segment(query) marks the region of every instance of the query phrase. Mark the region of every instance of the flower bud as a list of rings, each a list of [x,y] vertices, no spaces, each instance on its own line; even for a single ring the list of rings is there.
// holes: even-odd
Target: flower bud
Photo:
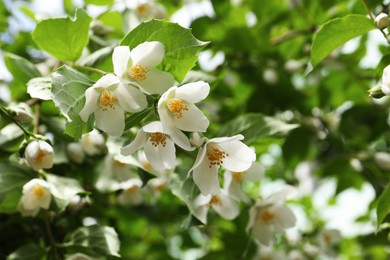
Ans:
[[[203,145],[205,139],[202,134],[201,134],[197,132],[193,132],[192,134],[191,132],[190,141],[191,145],[196,146],[194,147],[199,147]]]
[[[389,26],[390,22],[389,18],[387,14],[382,12],[383,13],[381,13],[375,18],[375,22],[377,27],[382,30],[383,29],[387,28]]]
[[[18,206],[18,209],[23,216],[28,216],[35,217],[38,213],[41,208],[48,209],[51,201],[51,194],[49,184],[45,181],[41,179],[33,179],[26,183],[23,187],[22,193],[23,193]]]
[[[52,168],[53,165],[54,151],[51,145],[44,141],[40,140],[36,140],[28,144],[25,151],[25,158],[30,167],[37,171],[41,169],[46,168],[44,169]]]
[[[70,159],[74,162],[79,163],[79,164],[83,162],[85,158],[85,153],[83,148],[81,144],[79,143],[75,143],[75,142],[73,143],[69,143],[67,147],[67,153]]]
[[[383,152],[377,152],[376,154],[375,152],[374,159],[375,163],[379,166],[378,167],[384,170],[390,170],[390,154]]]
[[[95,155],[102,154],[105,149],[105,139],[98,131],[94,130],[89,133],[82,135],[81,142],[81,144],[84,150],[87,154],[91,156]]]
[[[384,94],[385,94],[389,96],[390,94],[390,65],[388,65],[384,70],[382,76],[382,81],[381,88]]]

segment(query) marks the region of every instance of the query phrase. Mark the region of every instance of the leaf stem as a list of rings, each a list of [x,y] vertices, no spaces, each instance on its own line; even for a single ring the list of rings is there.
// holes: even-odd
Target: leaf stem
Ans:
[[[7,117],[8,118],[16,125],[22,130],[26,137],[30,137],[34,135],[33,134],[25,129],[10,113],[9,111],[2,106],[0,106],[0,113]]]
[[[56,259],[60,260],[61,258],[59,254],[58,249],[56,243],[54,239],[53,233],[50,225],[50,221],[48,211],[45,210],[44,215],[44,219],[46,231],[48,236],[49,242],[53,250],[55,259]]]
[[[97,73],[103,75],[109,74],[108,73],[102,70],[101,70],[91,67],[86,66],[74,65],[73,68],[86,71],[91,72]]]

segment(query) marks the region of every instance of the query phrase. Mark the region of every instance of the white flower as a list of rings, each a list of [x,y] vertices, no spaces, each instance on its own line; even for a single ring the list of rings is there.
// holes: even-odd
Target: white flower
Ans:
[[[105,144],[105,140],[102,134],[101,134],[96,130],[95,129],[87,134],[83,134],[80,141],[83,148],[86,153],[91,156],[102,154],[105,149],[106,149]]]
[[[294,226],[296,222],[296,218],[294,214],[291,209],[284,205],[285,200],[287,195],[292,192],[292,187],[286,187],[286,188],[274,194],[267,199],[263,202],[259,203],[259,202],[252,206],[249,212],[249,220],[246,228],[247,232],[251,231],[256,238],[264,245],[271,245],[274,240],[273,232],[282,232],[286,229]]]
[[[138,17],[144,20],[152,18],[161,19],[165,19],[166,15],[166,11],[164,6],[160,4],[156,3],[156,1],[152,0],[127,0],[126,3],[127,7],[134,10]]]
[[[28,144],[25,150],[25,158],[30,167],[37,171],[41,169],[46,168],[44,169],[52,168],[53,165],[54,151],[51,145],[46,142],[42,140],[35,140],[37,141],[33,141]]]
[[[198,187],[203,195],[213,194],[214,195],[220,193],[220,187],[218,179],[218,169],[222,166],[226,169],[235,172],[242,172],[247,170],[251,165],[253,161],[255,161],[256,157],[255,153],[247,146],[240,141],[244,138],[241,134],[236,136],[228,137],[215,138],[208,140],[204,146],[200,148],[195,162],[191,170],[193,173],[193,178],[195,183]]]
[[[248,170],[240,172],[233,172],[226,170],[224,173],[224,188],[228,191],[230,195],[239,200],[241,200],[247,203],[250,201],[249,197],[244,193],[241,186],[244,181],[258,181],[262,178],[264,171],[264,167],[259,163],[254,162]]]
[[[341,240],[341,234],[339,230],[335,229],[324,229],[319,233],[318,238],[318,239],[321,249],[322,249],[326,251],[331,247],[336,244]]]
[[[114,49],[112,60],[113,59],[114,72],[119,77],[122,82],[128,83],[135,82],[140,86],[141,90],[147,94],[161,94],[174,85],[174,78],[170,73],[162,71],[155,67],[160,64],[164,57],[165,53],[164,45],[159,42],[155,41],[153,42],[145,42],[140,44],[131,51],[128,46],[119,46]]]
[[[158,111],[163,128],[172,136],[173,140],[182,140],[182,142],[188,138],[180,131],[178,135],[174,130],[176,128],[184,131],[197,132],[205,132],[209,125],[209,121],[201,111],[194,104],[206,98],[210,91],[210,87],[208,83],[201,81],[197,82],[189,83],[179,87],[172,87],[162,95],[158,103]]]
[[[207,214],[210,207],[212,207],[223,219],[231,220],[237,217],[239,213],[239,206],[237,201],[230,196],[225,190],[221,190],[220,194],[213,195],[209,195],[205,196],[200,193],[194,201],[194,214],[202,223],[207,224]]]
[[[381,87],[382,91],[384,94],[389,96],[390,94],[390,65],[389,65],[384,69],[382,77],[382,82]]]
[[[26,183],[23,187],[22,193],[23,193],[18,206],[18,210],[21,212],[22,216],[30,216],[35,217],[38,213],[41,208],[48,209],[51,201],[51,194],[49,184],[45,181],[41,179],[33,179]]]
[[[118,195],[117,200],[119,204],[123,206],[130,205],[138,205],[142,203],[143,201],[142,182],[141,180],[137,178],[132,178],[134,179],[130,179],[125,182],[121,183],[122,192]]]
[[[67,145],[67,153],[70,159],[74,162],[79,163],[79,164],[83,162],[85,158],[85,152],[81,144],[80,143],[72,142]]]
[[[125,122],[124,111],[133,112],[137,112],[143,110],[147,105],[146,97],[140,90],[133,86],[122,83],[119,78],[112,74],[107,74],[101,78],[91,87],[86,90],[85,94],[86,100],[84,108],[80,111],[79,115],[85,123],[88,119],[90,114],[94,113],[97,127],[108,134],[114,136],[119,136],[123,133],[125,126]]]
[[[158,171],[163,171],[167,169],[173,169],[176,165],[176,158],[174,142],[170,138],[168,135],[166,135],[162,128],[161,122],[155,121],[146,125],[139,130],[133,142],[126,146],[121,149],[121,154],[126,156],[132,154],[139,149],[143,147],[147,160],[151,163],[152,167]]]

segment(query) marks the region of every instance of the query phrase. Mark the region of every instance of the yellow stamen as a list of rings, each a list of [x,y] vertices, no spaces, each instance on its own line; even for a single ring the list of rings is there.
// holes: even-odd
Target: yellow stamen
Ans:
[[[126,193],[130,194],[134,194],[138,189],[138,186],[135,185],[131,187],[127,189],[126,188]]]
[[[121,161],[114,160],[114,162],[113,163],[115,168],[124,168],[128,166],[128,164],[120,162]]]
[[[35,162],[39,162],[38,163],[42,162],[43,158],[47,155],[46,154],[43,150],[39,149],[39,151],[35,159]]]
[[[188,106],[182,102],[184,100],[173,98],[168,101],[168,109],[175,115],[177,119],[181,118],[183,115],[183,111],[188,111]]]
[[[128,73],[128,76],[133,79],[137,80],[142,81],[146,79],[146,74],[149,70],[148,68],[144,67],[139,64],[135,64],[132,68],[131,67]]]
[[[260,214],[260,218],[267,224],[269,224],[274,218],[274,214],[266,210],[262,211]]]
[[[235,182],[240,183],[241,183],[245,174],[245,172],[232,172],[232,177]]]
[[[146,170],[151,171],[153,170],[153,168],[150,162],[146,160],[147,161],[143,162],[143,165]]]
[[[150,142],[151,142],[153,146],[157,147],[160,143],[164,148],[166,145],[166,135],[162,133],[158,132],[154,133],[151,133],[150,136]]]
[[[36,185],[33,189],[33,193],[37,198],[41,198],[44,194],[44,188],[39,185]]]
[[[148,8],[148,5],[146,4],[140,4],[142,5],[138,5],[136,8],[137,13],[141,14],[146,12]]]
[[[230,156],[225,152],[223,151],[216,145],[214,145],[209,147],[208,146],[206,155],[209,161],[210,161],[209,166],[209,168],[212,168],[214,166],[218,166],[222,165],[223,161],[223,160],[226,156]]]
[[[104,110],[102,111],[107,111],[108,108],[115,109],[115,107],[116,97],[107,90],[104,90],[101,95],[99,101],[100,104],[99,105],[100,109]]]
[[[323,234],[323,238],[324,240],[327,244],[331,244],[332,239],[331,238],[329,234]]]
[[[219,197],[216,195],[212,196],[212,197],[209,203],[210,205],[210,206],[219,204],[220,205],[221,205],[221,201]]]

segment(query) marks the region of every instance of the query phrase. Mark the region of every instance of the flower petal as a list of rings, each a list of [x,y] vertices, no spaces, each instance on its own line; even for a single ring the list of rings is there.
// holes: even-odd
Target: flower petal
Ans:
[[[159,64],[163,60],[165,53],[165,48],[163,44],[159,42],[155,41],[151,41],[153,42],[145,42],[141,44],[140,44],[133,49],[131,51],[131,57],[133,61],[133,64],[139,64],[146,67],[154,67]]]
[[[209,84],[203,81],[199,81],[197,82],[189,83],[184,85],[177,88],[176,93],[176,98],[184,100],[191,103],[196,103],[206,98],[210,92],[210,88]]]
[[[101,109],[99,109],[95,112],[95,116],[96,126],[103,131],[112,136],[121,136],[124,130],[125,126],[125,122],[124,111],[118,106],[116,106],[114,110],[110,108],[105,111]]]
[[[143,126],[143,131],[144,131],[148,133],[157,133],[155,132],[166,133],[163,130],[163,129],[162,125],[160,121],[153,121],[153,122],[146,124],[148,125]]]
[[[209,160],[205,157],[200,164],[195,168],[193,170],[193,179],[195,183],[196,184],[203,195],[210,195],[208,194],[214,195],[219,193],[220,191],[220,187],[218,177],[218,171],[219,167],[215,166],[214,166],[210,168],[209,165]]]
[[[115,86],[120,83],[120,79],[116,76],[112,74],[107,74],[100,78],[92,87],[97,90],[102,90]]]
[[[158,144],[156,148],[150,141],[145,142],[144,151],[146,156],[148,160],[155,169],[159,171],[163,171],[169,169],[173,169],[176,165],[176,156],[174,143],[169,139],[167,137],[166,141],[166,145],[164,147],[162,144]]]
[[[91,87],[86,90],[85,95],[86,99],[85,104],[83,108],[80,112],[79,115],[84,122],[87,122],[90,115],[91,114],[98,110],[98,108],[100,93],[97,91],[92,87]]]
[[[114,71],[117,76],[121,78],[125,77],[126,79],[128,70],[132,65],[132,61],[130,53],[130,50],[128,46],[118,46],[114,48],[114,49],[112,57],[113,67]]]
[[[238,135],[237,135],[229,137],[223,137],[213,138],[208,141],[220,144],[219,143],[235,141],[243,140],[244,138],[244,136],[240,134]]]
[[[143,80],[137,81],[140,86],[145,93],[148,94],[162,94],[165,92],[174,85],[175,81],[173,76],[170,73],[166,72],[153,68],[149,68],[149,71],[145,74],[146,78]]]
[[[296,222],[296,218],[294,214],[291,209],[286,206],[282,205],[282,206],[277,207],[274,212],[275,212],[275,219],[274,223],[275,227],[276,228],[280,231],[281,230],[295,226]]]
[[[227,188],[228,191],[231,196],[246,203],[249,203],[250,201],[249,197],[248,197],[242,189],[240,183],[235,182],[237,181],[232,181],[228,187]]]
[[[252,162],[256,160],[256,154],[247,146],[240,141],[233,141],[231,142],[226,142],[218,144],[220,148],[228,154],[224,159],[222,164],[224,168],[234,172],[239,172],[246,171],[252,164]]]
[[[238,203],[227,194],[226,191],[222,190],[221,189],[221,193],[217,195],[220,201],[220,203],[218,203],[212,204],[213,209],[222,217],[226,219],[231,220],[235,218],[239,215],[239,208]]]
[[[126,111],[133,112],[138,112],[146,108],[148,103],[147,102],[145,95],[138,89],[130,85],[126,85],[122,83],[120,83],[116,89],[113,92],[118,101],[119,106],[124,110]]]
[[[274,240],[274,236],[273,235],[270,227],[261,223],[260,221],[256,221],[254,225],[253,226],[252,232],[256,239],[257,238],[262,244],[270,246]]]
[[[183,111],[182,116],[183,117],[178,118],[174,116],[173,120],[175,127],[176,127],[184,131],[195,132],[206,132],[207,129],[209,125],[209,121],[202,111],[199,110],[195,105],[187,103],[188,110],[187,111]]]
[[[146,133],[141,129],[140,129],[137,134],[134,140],[129,144],[128,145],[121,148],[121,153],[122,155],[127,156],[132,154],[139,149],[144,146],[144,145],[147,141],[148,137],[147,133]]]

